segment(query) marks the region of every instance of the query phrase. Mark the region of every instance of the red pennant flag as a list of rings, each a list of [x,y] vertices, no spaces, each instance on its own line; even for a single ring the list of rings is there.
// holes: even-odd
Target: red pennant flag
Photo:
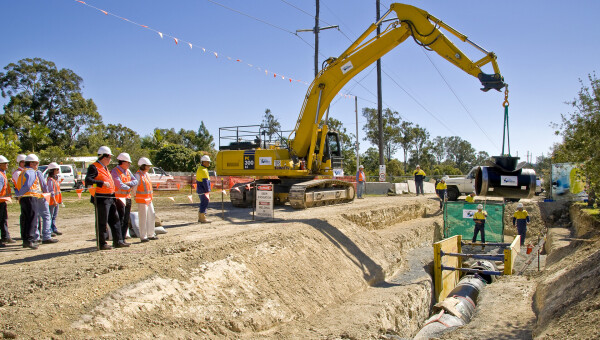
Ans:
[[[175,42],[176,45],[178,45],[178,39],[177,38],[173,38]]]
[[[108,15],[108,12],[107,12],[103,10],[99,10],[102,12],[106,15]]]
[[[193,202],[193,195],[189,195],[188,198],[189,199],[192,204]]]
[[[180,183],[177,183],[176,186],[177,186],[177,190],[180,190],[180,185],[181,187]]]
[[[160,183],[156,183],[156,188],[158,189],[160,185]]]
[[[93,187],[88,188],[88,190],[93,197],[95,194],[96,187],[95,186],[91,186]]]
[[[292,81],[292,79],[290,77],[289,80],[290,84]]]
[[[197,186],[197,184],[195,183],[193,183],[192,186],[193,189],[195,190]]]
[[[76,193],[77,193],[79,199],[81,199],[81,195],[83,191],[83,189],[76,189]]]
[[[140,25],[141,27],[148,28],[148,26],[144,25]]]
[[[236,59],[237,62],[241,62],[241,60],[240,59]]]
[[[76,1],[83,4],[87,4],[85,2],[81,1]]]
[[[218,56],[217,52],[213,52],[216,58],[218,58]]]
[[[274,72],[273,76],[274,74],[274,77],[278,77],[277,76]]]

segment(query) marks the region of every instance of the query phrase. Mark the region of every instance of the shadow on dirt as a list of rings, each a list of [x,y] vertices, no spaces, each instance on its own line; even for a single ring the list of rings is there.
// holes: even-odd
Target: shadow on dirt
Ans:
[[[17,259],[5,262],[0,263],[0,265],[27,263],[57,258],[65,256],[95,252],[97,251],[96,246],[72,250],[51,253],[39,254],[21,259]],[[12,247],[2,248],[12,250]]]

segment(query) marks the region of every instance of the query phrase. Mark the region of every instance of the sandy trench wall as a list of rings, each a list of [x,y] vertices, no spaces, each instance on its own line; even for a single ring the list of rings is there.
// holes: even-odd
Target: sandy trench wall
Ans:
[[[597,325],[586,325],[591,320],[598,319],[598,315],[594,318],[590,318],[589,312],[600,313],[600,280],[597,279],[600,275],[600,238],[600,224],[591,217],[583,212],[573,204],[570,209],[570,214],[573,226],[573,232],[565,232],[560,231],[553,237],[560,241],[571,240],[561,244],[557,243],[546,248],[560,254],[560,258],[553,257],[553,252],[548,255],[554,259],[548,262],[544,273],[540,279],[534,297],[533,306],[537,316],[537,323],[533,333],[535,338],[578,338],[577,332],[588,327],[597,329]],[[576,328],[565,327],[562,321],[570,318],[578,320],[580,327]],[[569,237],[571,233],[575,234],[573,238]]]
[[[330,305],[344,301],[354,294],[382,281],[387,276],[406,265],[406,253],[414,247],[431,242],[434,227],[430,225],[416,225],[394,236],[375,232],[405,221],[424,216],[435,202],[431,204],[413,203],[401,208],[376,208],[366,212],[349,213],[325,219],[312,219],[282,224],[280,229],[270,228],[263,233],[242,239],[231,238],[231,252],[222,258],[177,269],[177,275],[154,275],[134,284],[123,287],[102,299],[95,308],[72,323],[72,327],[86,336],[114,334],[134,334],[133,338],[154,338],[156,334],[149,325],[158,320],[162,324],[179,325],[162,334],[167,337],[201,337],[213,338],[251,336],[258,332],[265,332],[279,325],[313,315]],[[196,251],[207,253],[212,246],[209,242]],[[214,247],[223,246],[216,241]]]

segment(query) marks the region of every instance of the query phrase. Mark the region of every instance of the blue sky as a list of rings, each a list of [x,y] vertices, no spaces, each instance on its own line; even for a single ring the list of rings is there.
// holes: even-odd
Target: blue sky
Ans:
[[[106,123],[123,124],[143,135],[149,134],[155,127],[196,130],[203,120],[218,144],[218,128],[225,126],[258,124],[267,107],[286,129],[294,128],[308,85],[287,78],[310,83],[313,79],[314,37],[313,33],[292,33],[314,27],[315,0],[183,0],[179,1],[89,0],[85,3],[163,32],[165,37],[71,0],[2,0],[0,67],[27,57],[38,57],[55,62],[59,68],[70,68],[84,79],[84,97],[93,99]],[[496,53],[501,71],[509,85],[511,153],[524,159],[528,151],[535,156],[546,154],[553,143],[560,141],[550,124],[560,122],[560,115],[572,112],[566,102],[574,98],[588,74],[599,70],[599,50],[600,32],[595,23],[600,7],[600,1],[466,1],[411,1],[405,2],[428,11],[485,48]],[[479,81],[456,68],[433,52],[425,52],[410,39],[382,58],[384,106],[400,113],[403,118],[426,128],[432,137],[457,135],[471,142],[476,150],[499,155],[502,145],[503,93],[479,91]],[[320,58],[339,55],[359,35],[375,20],[375,1],[355,0],[321,0],[321,26],[340,25],[340,30],[322,31],[320,38]],[[364,107],[376,107],[376,77],[373,64],[355,78],[340,92],[358,96],[360,137],[364,136],[360,111]],[[354,99],[340,98],[332,102],[330,116],[342,121],[350,133],[355,131]],[[450,37],[472,60],[483,56],[457,39]],[[382,14],[392,1],[382,0]],[[361,140],[361,152],[370,147],[369,143]],[[178,46],[167,35],[180,38]],[[286,80],[273,77],[273,73],[285,76]],[[183,41],[193,43],[192,49]],[[210,51],[218,52],[218,59]]]

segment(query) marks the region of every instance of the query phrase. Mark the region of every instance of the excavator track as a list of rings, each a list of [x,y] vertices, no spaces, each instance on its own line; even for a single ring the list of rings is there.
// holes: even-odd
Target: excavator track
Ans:
[[[352,183],[330,179],[317,179],[295,184],[290,188],[289,195],[289,201],[291,206],[296,209],[304,209],[316,206],[337,204],[350,202],[354,200],[355,196],[355,191]]]

